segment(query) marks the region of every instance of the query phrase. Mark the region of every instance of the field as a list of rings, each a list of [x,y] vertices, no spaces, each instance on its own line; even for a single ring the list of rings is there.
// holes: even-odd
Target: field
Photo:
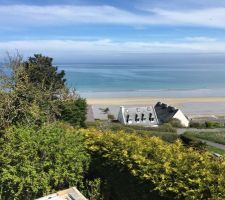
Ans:
[[[197,138],[206,140],[221,144],[224,144],[225,146],[225,132],[188,132],[184,134],[190,136]]]

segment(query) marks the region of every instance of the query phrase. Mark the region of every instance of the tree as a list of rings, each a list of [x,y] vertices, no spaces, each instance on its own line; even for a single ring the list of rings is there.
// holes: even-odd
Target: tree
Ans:
[[[66,122],[68,122],[72,125],[74,126],[78,126],[85,127],[86,114],[87,110],[87,104],[85,99],[79,97],[75,102],[74,99],[70,99],[63,102],[60,107],[61,111],[61,114],[60,119]]]
[[[64,78],[65,74],[63,70],[59,72],[57,67],[53,66],[52,61],[53,63],[53,59],[49,57],[43,56],[41,55],[43,54],[34,54],[34,56],[33,57],[29,57],[28,61],[24,61],[24,69],[28,77],[29,82],[33,84],[35,87],[39,87],[49,89],[56,92],[58,90],[65,89],[65,85],[66,79]]]
[[[58,72],[58,69],[52,65],[53,58],[43,56],[40,54],[36,54],[28,59],[27,61],[23,61],[22,57],[18,53],[15,57],[8,56],[8,62],[7,69],[2,71],[0,74],[0,113],[1,111],[0,120],[0,128],[4,128],[13,124],[34,124],[39,125],[45,122],[52,122],[58,119],[66,119],[70,122],[74,119],[73,124],[80,125],[84,125],[86,110],[86,105],[85,100],[83,100],[75,93],[70,91],[66,86],[65,71]],[[65,114],[73,118],[68,120]],[[67,107],[72,105],[72,108]]]

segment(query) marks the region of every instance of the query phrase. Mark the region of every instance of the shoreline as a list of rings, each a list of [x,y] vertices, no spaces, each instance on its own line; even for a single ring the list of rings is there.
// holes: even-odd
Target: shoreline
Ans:
[[[123,106],[139,106],[154,105],[159,101],[178,108],[182,110],[186,115],[192,118],[205,117],[210,117],[214,118],[219,117],[224,117],[225,115],[225,98],[224,96],[218,97],[154,97],[148,96],[150,97],[122,97],[100,98],[87,98],[87,104],[95,106],[99,108],[103,107],[109,107],[113,109],[116,107]]]
[[[225,105],[225,96],[217,97],[156,97],[150,96],[142,97],[138,96],[136,97],[114,97],[106,98],[108,97],[100,98],[87,98],[87,103],[90,104],[109,105],[143,105],[154,104],[159,101],[163,102],[168,104],[177,105],[185,103],[224,103]]]

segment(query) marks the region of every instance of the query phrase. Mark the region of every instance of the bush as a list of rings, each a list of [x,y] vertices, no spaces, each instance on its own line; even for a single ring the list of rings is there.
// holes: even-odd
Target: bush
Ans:
[[[86,126],[85,121],[86,120],[87,104],[85,99],[78,97],[80,98],[75,99],[71,99],[63,102],[60,107],[61,111],[61,114],[60,119],[64,121],[69,123],[74,126],[79,126],[84,127]]]
[[[104,131],[105,130],[119,131],[123,130],[123,131],[132,133],[137,132],[165,132],[176,133],[176,128],[172,127],[172,125],[168,123],[166,123],[157,127],[149,127],[134,125],[124,125],[120,123],[111,123],[103,121],[99,121],[97,122],[88,122],[87,125],[88,127],[93,128],[93,127]]]
[[[207,121],[204,123],[197,122],[191,121],[190,123],[190,127],[195,128],[203,129],[206,128],[223,128],[224,126],[224,125],[218,122],[208,121]]]
[[[37,130],[35,128],[21,127],[17,128],[13,127],[7,130],[0,141],[0,199],[34,199],[48,194],[53,192],[73,186],[77,186],[82,189],[84,176],[89,168],[90,158],[87,152],[84,144],[85,138],[81,132],[72,128],[62,124],[53,124],[51,125],[47,125]]]
[[[180,120],[176,119],[172,119],[167,123],[171,124],[172,127],[177,128],[183,128],[182,124],[181,124]]]
[[[193,136],[193,134],[189,132],[187,132],[185,133],[181,135],[180,134],[180,138],[185,145],[192,147],[198,150],[206,150],[207,145],[205,144],[207,143],[205,143]]]
[[[177,128],[175,128],[169,123],[165,123],[161,125],[157,128],[158,131],[167,132],[176,133],[177,132],[176,129]]]
[[[178,138],[179,140],[179,135],[177,133],[163,132],[153,132],[148,136],[155,136],[160,138],[165,141],[172,143],[176,141]]]
[[[102,132],[94,129],[92,130],[83,130],[88,137],[87,144],[96,168],[101,168],[97,171],[105,177],[112,172],[117,174],[108,175],[113,180],[109,181],[114,184],[110,186],[113,192],[115,199],[151,199],[150,191],[154,191],[165,197],[165,199],[225,199],[225,178],[225,163],[224,159],[215,159],[209,154],[205,152],[199,152],[191,148],[184,147],[181,142],[178,141],[173,144],[167,143],[156,137],[139,137],[133,134],[126,134],[120,131],[116,134],[109,132]],[[125,179],[131,175],[138,180],[132,182],[138,185],[133,185],[134,189],[129,189],[126,187],[130,186],[129,181],[125,183],[121,181]],[[147,190],[140,197],[135,189],[139,190],[135,186],[140,186],[141,182],[143,191],[147,183],[149,189]],[[158,198],[152,197],[153,200]],[[118,173],[120,174],[120,178],[118,177]]]
[[[191,121],[190,123],[190,127],[193,128],[205,128],[205,124],[198,122]]]
[[[216,122],[210,121],[206,121],[205,123],[205,127],[208,128],[220,128],[224,127],[223,124]]]

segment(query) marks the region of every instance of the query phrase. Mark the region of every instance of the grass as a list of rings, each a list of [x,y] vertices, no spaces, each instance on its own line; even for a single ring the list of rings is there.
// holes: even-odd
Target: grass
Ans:
[[[206,148],[209,152],[216,153],[223,155],[225,154],[225,150],[221,149],[211,146],[207,145],[207,148]]]
[[[186,132],[185,135],[190,136],[197,138],[206,140],[214,142],[221,144],[224,144],[225,146],[225,132]]]
[[[219,122],[211,121],[200,122],[196,121],[192,121],[190,122],[190,126],[191,128],[206,129],[220,128],[224,128],[224,124]]]

